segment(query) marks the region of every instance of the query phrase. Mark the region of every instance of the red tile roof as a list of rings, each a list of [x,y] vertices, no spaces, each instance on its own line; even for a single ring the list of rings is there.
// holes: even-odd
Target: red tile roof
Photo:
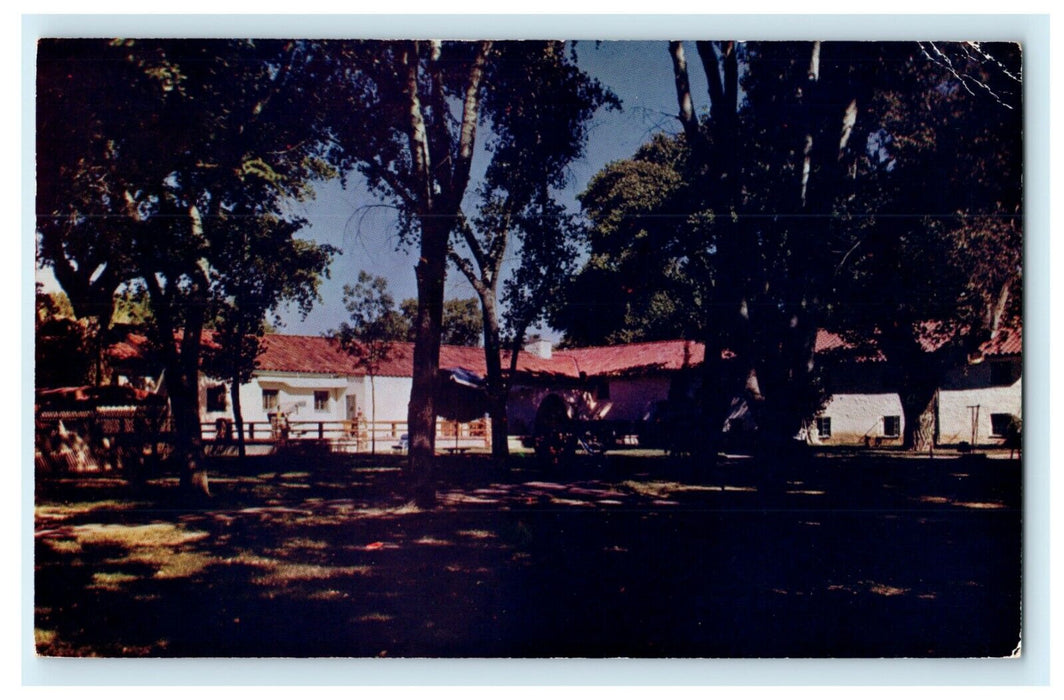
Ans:
[[[704,358],[704,346],[700,343],[682,340],[639,343],[612,346],[583,348],[559,351],[553,355],[559,361],[569,359],[575,364],[577,373],[584,373],[589,376],[600,376],[638,374],[655,371],[673,371],[700,365]]]
[[[347,375],[359,375],[364,373],[355,359],[341,348],[336,340],[318,336],[308,336],[269,334],[262,339],[262,351],[257,360],[258,370]]]
[[[622,345],[556,350],[549,360],[523,352],[519,354],[517,371],[527,375],[572,378],[582,376],[612,376],[635,375],[660,371],[673,371],[700,365],[704,358],[704,345],[683,339]],[[265,371],[357,376],[366,374],[365,369],[333,339],[317,336],[269,334],[263,338],[263,350],[258,359],[258,370]],[[462,368],[483,376],[487,372],[483,348],[443,345],[440,351],[440,369]],[[860,361],[882,361],[883,355],[872,346],[861,347],[830,331],[819,330],[815,348],[817,353],[848,353]],[[378,376],[409,377],[413,372],[413,342],[397,342],[392,345],[391,353],[378,370]],[[106,352],[112,360],[131,360],[145,357],[149,346],[146,336],[131,331],[125,339],[110,346]],[[1022,351],[1022,329],[1001,330],[995,338],[982,346],[982,352],[989,356],[1015,355]],[[504,372],[509,366],[509,354],[504,352],[503,362]]]
[[[1018,355],[1022,353],[1023,344],[1022,341],[1022,328],[1015,329],[1001,329],[993,338],[982,345],[979,349],[986,355],[991,356]]]

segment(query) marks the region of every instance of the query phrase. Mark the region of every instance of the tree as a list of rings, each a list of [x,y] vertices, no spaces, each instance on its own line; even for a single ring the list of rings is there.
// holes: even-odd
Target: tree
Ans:
[[[492,135],[490,153],[496,154],[513,150],[530,153],[536,148],[535,133],[508,125],[519,113],[514,104],[541,104],[551,96],[536,93],[522,68],[552,70],[566,75],[574,67],[557,42],[411,42],[332,42],[337,81],[327,95],[337,103],[333,111],[346,117],[334,129],[346,152],[347,164],[361,172],[372,189],[397,204],[404,238],[419,249],[416,270],[418,294],[412,386],[408,420],[410,438],[409,469],[416,500],[427,505],[436,500],[431,480],[437,411],[435,402],[446,273],[450,240],[461,219],[462,202],[468,188],[479,126],[483,123]]]
[[[837,326],[862,339],[874,338],[889,363],[888,378],[901,397],[905,423],[903,445],[914,450],[926,449],[934,441],[933,414],[935,394],[947,371],[976,357],[981,344],[1000,334],[1016,329],[1021,317],[1022,259],[1022,137],[1021,56],[1019,46],[1004,44],[905,44],[898,71],[876,96],[874,146],[864,157],[860,210],[839,269],[840,301],[832,319]]]
[[[199,437],[198,382],[202,333],[219,279],[228,275],[227,241],[241,230],[240,217],[247,212],[284,219],[283,201],[309,195],[312,180],[329,176],[328,149],[311,85],[317,60],[305,43],[277,41],[97,40],[47,40],[38,45],[38,249],[42,261],[51,265],[76,309],[107,316],[117,286],[134,281],[146,287],[150,300],[153,336],[163,362],[174,427],[174,451],[184,486],[207,490]]]
[[[475,346],[480,344],[482,329],[482,321],[476,297],[462,299],[449,299],[444,302],[441,343],[446,345]],[[400,303],[400,311],[407,328],[404,339],[414,340],[413,329],[417,311],[417,298],[407,298]]]
[[[575,346],[608,345],[698,336],[701,321],[694,307],[695,284],[684,276],[678,244],[686,218],[682,213],[691,207],[686,200],[692,196],[694,178],[686,171],[691,157],[683,136],[656,135],[630,158],[610,163],[593,177],[579,199],[590,225],[587,234],[588,260],[571,281],[560,287],[560,297],[550,308],[551,325],[564,331],[563,344]]]
[[[1020,139],[1018,109],[1018,52],[1015,47],[881,43],[808,43],[698,44],[709,83],[711,108],[705,121],[696,119],[682,44],[671,44],[683,135],[657,138],[628,160],[611,164],[594,178],[580,199],[591,222],[591,256],[569,296],[595,305],[593,314],[564,309],[557,315],[572,342],[617,342],[691,332],[707,343],[703,402],[708,434],[715,436],[727,401],[741,390],[758,414],[760,428],[780,443],[817,409],[821,395],[814,353],[815,330],[825,324],[865,341],[874,335],[889,361],[895,389],[902,395],[908,426],[915,430],[946,370],[971,353],[1018,308],[1020,273]],[[717,358],[725,348],[735,355],[727,364]]]
[[[568,165],[583,154],[590,117],[602,105],[619,106],[617,98],[567,60],[562,41],[542,46],[535,44],[511,46],[509,60],[501,65],[494,77],[508,83],[526,82],[526,87],[514,93],[494,124],[490,147],[494,155],[480,187],[477,214],[471,219],[461,217],[449,259],[471,284],[479,299],[482,312],[488,403],[492,424],[493,458],[500,463],[508,457],[508,429],[506,407],[510,380],[504,377],[499,285],[504,276],[503,264],[511,248],[518,247],[518,263],[512,275],[526,283],[521,289],[509,285],[509,311],[504,320],[510,331],[510,375],[512,379],[526,329],[540,316],[552,289],[569,274],[577,256],[565,243],[580,236],[576,220],[552,200],[551,191],[568,183]],[[530,280],[532,269],[540,276]]]
[[[77,321],[68,298],[62,292],[52,293],[45,292],[40,282],[35,285],[35,388],[77,386],[90,383],[93,378],[93,367],[91,349],[92,341],[85,324]]]
[[[261,341],[269,326],[268,315],[282,306],[295,304],[304,317],[309,312],[314,302],[319,300],[318,287],[321,277],[328,275],[328,266],[336,250],[331,246],[315,244],[293,237],[303,224],[301,220],[284,220],[268,214],[261,216],[250,213],[234,218],[234,231],[223,243],[219,255],[225,262],[226,274],[213,277],[212,310],[208,324],[213,332],[212,342],[204,350],[203,369],[229,381],[239,456],[245,457],[245,441],[240,386],[251,381],[261,349]]]
[[[363,270],[359,274],[356,285],[344,285],[344,304],[351,317],[351,323],[342,323],[339,329],[331,333],[345,350],[357,359],[358,364],[365,369],[370,379],[371,395],[371,422],[376,425],[375,378],[382,363],[390,357],[395,342],[404,338],[407,332],[403,318],[395,309],[394,299],[387,290],[387,280],[380,276],[375,277]],[[375,455],[375,429],[370,431],[371,451]]]

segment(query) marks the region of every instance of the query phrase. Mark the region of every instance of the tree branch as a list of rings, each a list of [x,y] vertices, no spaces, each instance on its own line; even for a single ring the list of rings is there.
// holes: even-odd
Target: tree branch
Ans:
[[[679,110],[678,118],[682,125],[686,136],[693,149],[698,150],[703,149],[701,136],[694,110],[689,81],[687,64],[682,42],[678,41],[672,41],[668,43],[673,64],[674,78]]]
[[[725,107],[726,98],[725,97],[720,68],[715,49],[710,41],[698,41],[696,46],[703,65],[706,76],[711,103],[711,112],[716,118]]]
[[[483,297],[490,291],[484,283],[478,276],[471,262],[457,253],[453,248],[448,248],[448,258],[455,266],[465,276],[479,296]]]
[[[415,175],[419,181],[421,192],[421,201],[417,211],[427,213],[433,210],[435,190],[431,167],[428,138],[419,94],[418,79],[418,67],[419,63],[417,42],[412,42],[411,46],[406,47],[402,53],[402,62],[407,68],[405,91],[408,102],[407,136],[414,165]]]
[[[479,117],[479,92],[488,58],[492,45],[492,41],[484,41],[479,44],[476,56],[471,66],[465,90],[457,153],[449,195],[453,200],[452,205],[457,209],[468,182],[475,146],[477,122]]]

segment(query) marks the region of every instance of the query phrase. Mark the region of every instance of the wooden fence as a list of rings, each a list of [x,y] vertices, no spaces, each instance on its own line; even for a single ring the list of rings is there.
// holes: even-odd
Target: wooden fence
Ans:
[[[407,448],[407,423],[403,421],[296,421],[272,421],[248,421],[244,423],[244,444],[271,447],[281,444],[302,444],[319,443],[336,452],[404,452]],[[490,420],[485,418],[466,423],[438,419],[436,441],[438,450],[454,453],[491,448]],[[202,439],[215,448],[237,444],[236,426],[226,418],[201,424]]]
[[[121,470],[123,463],[137,462],[167,454],[173,439],[172,420],[164,406],[104,407],[75,410],[41,410],[35,416],[35,462],[39,470],[53,472],[111,472]],[[244,424],[245,443],[250,454],[268,454],[283,446],[322,448],[332,452],[355,453],[405,453],[408,447],[406,421],[290,421],[286,424],[276,421],[249,421]],[[436,446],[440,452],[463,453],[472,450],[491,450],[490,420],[483,419],[466,423],[438,420]],[[201,437],[209,454],[223,456],[236,453],[236,430],[230,421],[219,420],[201,423]]]

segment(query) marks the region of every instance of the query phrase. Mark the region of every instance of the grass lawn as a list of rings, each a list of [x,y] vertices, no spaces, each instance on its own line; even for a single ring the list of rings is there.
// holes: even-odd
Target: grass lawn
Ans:
[[[210,500],[183,500],[175,480],[157,479],[136,490],[111,478],[38,479],[35,525],[35,632],[39,654],[65,656],[400,656],[869,657],[1008,656],[1020,639],[1021,522],[1019,461],[951,458],[929,460],[880,455],[825,455],[797,465],[775,465],[770,475],[751,460],[737,459],[710,470],[649,454],[617,454],[603,467],[580,463],[556,473],[541,472],[525,457],[506,473],[493,471],[486,456],[440,458],[440,507],[425,511],[406,503],[397,456],[277,457],[213,465]]]

